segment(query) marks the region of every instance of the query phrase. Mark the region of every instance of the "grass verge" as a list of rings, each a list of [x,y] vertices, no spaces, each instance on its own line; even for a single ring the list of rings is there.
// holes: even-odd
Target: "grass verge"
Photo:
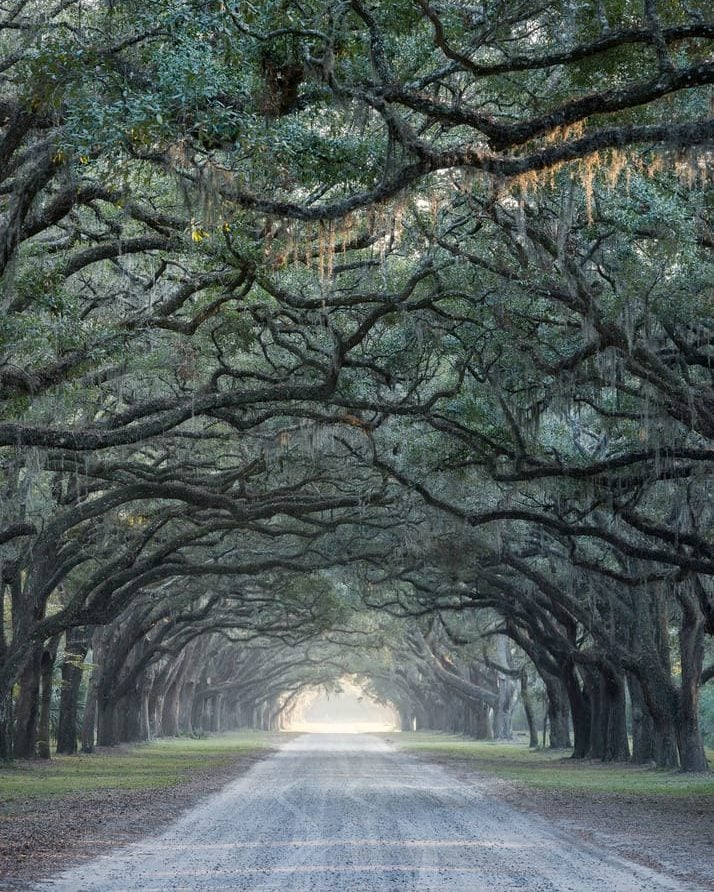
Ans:
[[[55,756],[49,761],[39,760],[21,761],[0,767],[0,805],[19,799],[111,790],[149,790],[170,787],[189,779],[198,771],[206,771],[226,765],[240,756],[257,756],[277,745],[280,735],[254,731],[241,731],[202,739],[182,738],[159,740],[148,743],[100,750],[95,753],[70,756]]]
[[[539,750],[531,751],[525,742],[515,741],[511,743],[478,741],[451,734],[430,732],[409,732],[386,736],[400,749],[440,761],[458,761],[480,770],[539,789],[576,791],[589,793],[626,794],[641,796],[687,797],[691,796],[714,797],[714,775],[690,775],[672,771],[661,771],[634,765],[572,760],[562,751]],[[709,751],[710,760],[714,758],[714,752]]]
[[[247,731],[200,739],[178,738],[100,750],[91,755],[57,756],[50,761],[24,761],[0,767],[0,890],[29,890],[39,878],[51,876],[64,867],[109,851],[161,829],[206,796],[216,792],[285,740],[285,736]]]

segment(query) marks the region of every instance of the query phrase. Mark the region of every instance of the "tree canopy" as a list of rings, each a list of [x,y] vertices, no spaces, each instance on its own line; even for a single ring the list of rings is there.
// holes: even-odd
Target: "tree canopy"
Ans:
[[[527,712],[536,677],[545,698],[552,746],[573,742],[575,754],[706,770],[698,699],[713,669],[712,440],[714,436],[711,92],[714,24],[707,4],[531,2],[194,2],[190,0],[32,2],[0,3],[0,400],[0,624],[0,756],[33,754],[46,736],[53,663],[62,670],[62,747],[76,748],[80,687],[85,692],[84,745],[136,736],[232,722],[278,723],[304,688],[353,674],[400,711],[402,720],[505,735],[518,698]]]

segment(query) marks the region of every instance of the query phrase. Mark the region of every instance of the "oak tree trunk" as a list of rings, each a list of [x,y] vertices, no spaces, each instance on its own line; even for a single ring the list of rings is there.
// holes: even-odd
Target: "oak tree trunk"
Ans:
[[[59,642],[59,636],[55,636],[43,650],[41,660],[41,688],[38,727],[37,754],[40,758],[50,759],[51,715],[52,685],[54,668]]]
[[[574,668],[570,666],[565,674],[564,681],[569,701],[573,727],[573,759],[583,759],[588,757],[590,749],[591,719],[591,707],[590,698],[586,688],[581,685]]]
[[[77,752],[79,698],[83,672],[83,664],[89,649],[90,631],[86,628],[75,628],[67,633],[64,658],[62,666],[62,677],[57,734],[57,753],[70,755]]]
[[[646,704],[640,683],[634,675],[628,673],[627,679],[630,696],[632,721],[632,762],[638,764],[645,764],[656,762],[655,753],[655,731],[654,722]]]
[[[19,690],[15,712],[15,723],[13,753],[15,758],[32,758],[35,754],[38,729],[40,679],[42,656],[44,649],[42,645],[34,647],[32,653],[21,674],[19,681]]]
[[[626,704],[625,685],[623,673],[614,667],[608,666],[602,671],[604,704],[606,713],[606,731],[604,743],[604,761],[628,761],[630,757],[626,717]]]
[[[681,769],[688,772],[705,772],[709,770],[699,722],[699,692],[704,654],[705,624],[699,606],[693,598],[687,597],[683,602],[683,614],[680,630],[681,683],[678,701],[677,744]]]
[[[539,748],[539,738],[532,701],[529,690],[527,673],[524,671],[520,677],[520,688],[521,698],[529,732],[529,748],[534,749]]]
[[[563,683],[560,679],[553,675],[543,674],[547,696],[547,711],[549,730],[549,747],[555,749],[570,748],[571,744],[569,728],[569,721],[570,717],[567,697]]]

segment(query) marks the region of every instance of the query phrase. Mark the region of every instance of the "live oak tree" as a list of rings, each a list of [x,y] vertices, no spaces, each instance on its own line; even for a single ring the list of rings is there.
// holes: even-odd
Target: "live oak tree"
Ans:
[[[605,576],[609,590],[620,588],[625,613],[617,621],[634,629],[634,641],[656,659],[659,587],[669,585],[680,625],[680,649],[684,663],[683,686],[678,694],[650,692],[650,706],[661,715],[695,716],[705,633],[711,633],[711,588],[707,538],[707,447],[710,323],[701,288],[707,289],[708,248],[696,226],[676,244],[650,227],[642,231],[648,250],[621,243],[620,209],[602,203],[603,224],[557,217],[536,198],[489,207],[471,196],[463,202],[481,210],[478,219],[462,210],[449,221],[455,236],[436,240],[461,262],[455,283],[452,315],[462,349],[471,351],[462,396],[429,416],[441,450],[425,454],[427,463],[416,475],[384,449],[379,464],[433,505],[472,524],[531,525],[568,544],[561,563],[580,575]],[[455,475],[477,487],[474,497],[453,499]],[[641,605],[653,602],[647,631],[641,607],[633,611],[633,596],[639,586]],[[705,764],[693,726],[692,764]],[[530,539],[526,551],[542,558],[549,553]],[[495,247],[499,230],[506,233],[502,254]],[[677,310],[669,305],[672,289],[681,295]],[[558,253],[558,240],[568,237],[567,255]],[[684,498],[684,513],[672,513],[678,498]],[[452,452],[444,451],[444,432],[453,442]],[[626,270],[637,268],[641,278],[634,280]],[[489,219],[496,221],[496,231],[483,223]],[[644,190],[653,206],[654,189]],[[666,656],[662,678],[670,675]],[[700,276],[689,275],[695,264]],[[691,745],[681,739],[680,751]]]

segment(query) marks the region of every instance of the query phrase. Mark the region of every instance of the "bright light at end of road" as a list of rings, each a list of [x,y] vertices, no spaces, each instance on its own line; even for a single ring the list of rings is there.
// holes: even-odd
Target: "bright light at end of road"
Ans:
[[[300,698],[284,726],[284,730],[292,732],[309,733],[373,733],[398,731],[400,726],[396,709],[378,703],[366,695],[360,687],[347,678],[340,681],[341,692],[337,693],[327,693],[321,688],[307,690]]]

